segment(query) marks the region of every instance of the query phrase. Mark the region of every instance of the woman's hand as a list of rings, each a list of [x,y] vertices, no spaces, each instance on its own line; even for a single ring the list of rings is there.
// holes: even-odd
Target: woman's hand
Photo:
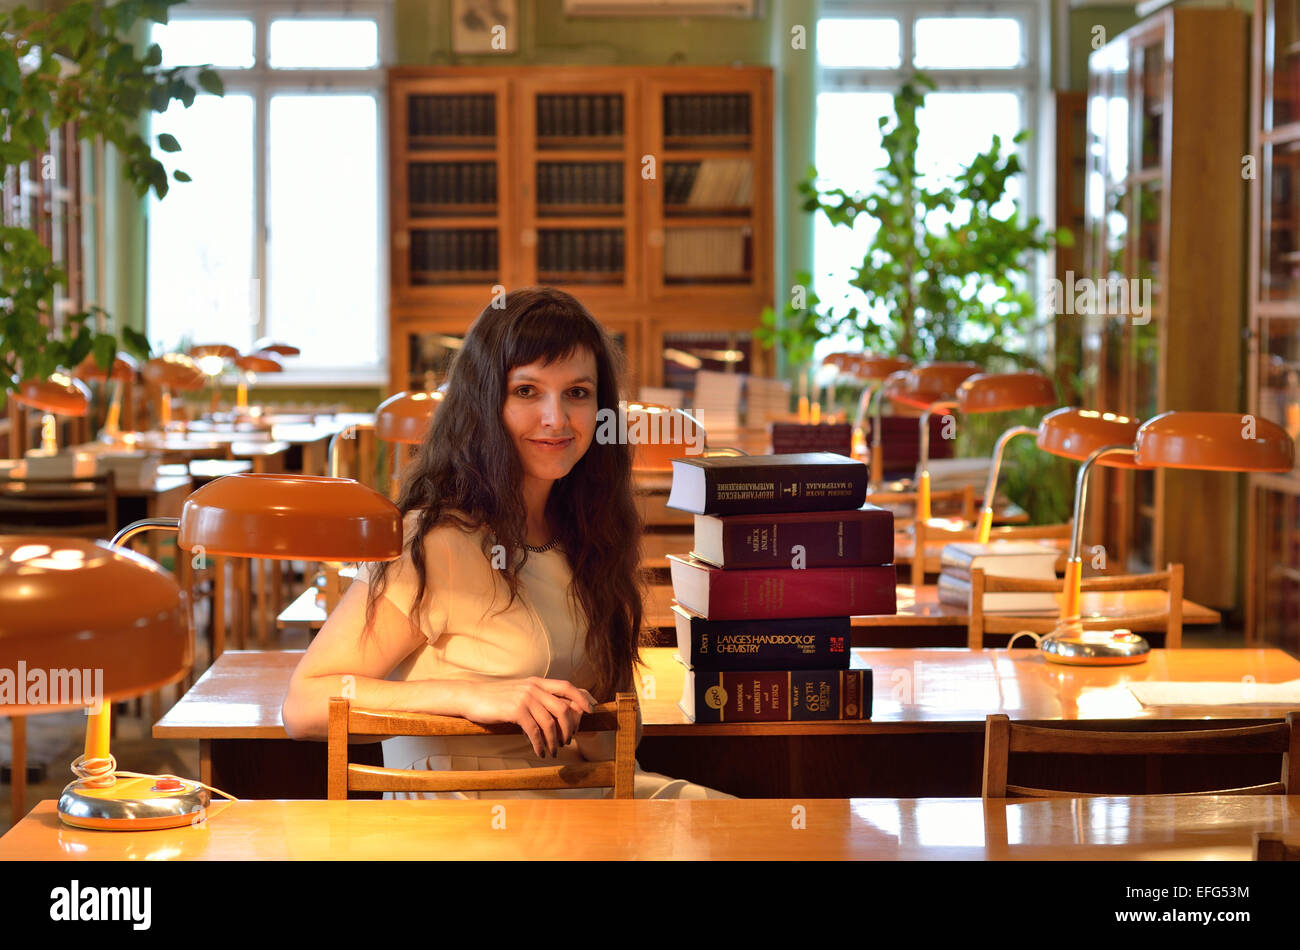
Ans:
[[[593,712],[595,704],[593,695],[565,680],[529,677],[521,679],[492,680],[465,684],[464,718],[481,723],[514,722],[521,726],[539,757],[556,756],[559,748],[568,744],[576,733],[583,714]]]

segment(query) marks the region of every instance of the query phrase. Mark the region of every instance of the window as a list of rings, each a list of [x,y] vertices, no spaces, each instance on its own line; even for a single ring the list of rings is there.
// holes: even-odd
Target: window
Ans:
[[[877,168],[885,162],[878,119],[893,115],[892,94],[914,70],[922,70],[937,83],[918,116],[920,136],[917,158],[920,173],[948,177],[999,134],[1005,150],[1020,129],[1049,127],[1037,121],[1046,69],[1039,54],[1047,11],[1038,0],[984,0],[978,3],[891,2],[824,0],[816,37],[821,86],[817,99],[815,162],[823,185],[868,193],[874,186]],[[863,304],[860,292],[848,284],[874,236],[874,221],[864,214],[852,230],[833,226],[819,214],[814,222],[814,290],[824,306],[838,312]],[[1026,213],[1034,214],[1038,142],[1031,139],[1022,160],[1027,173],[1008,189]],[[816,361],[836,350],[860,348],[860,343],[841,337],[821,341],[816,350]]]
[[[222,342],[246,352],[257,339],[268,336],[302,349],[276,378],[261,377],[260,384],[377,383],[385,380],[387,284],[382,127],[384,38],[390,35],[388,0],[334,2],[209,2],[191,0],[165,24],[154,24],[151,39],[162,47],[164,65],[212,64],[223,78],[225,96],[198,95],[189,110],[174,102],[166,113],[152,115],[152,135],[172,133],[183,151],[161,157],[169,169],[183,169],[194,181],[174,181],[164,201],[150,195],[148,212],[147,332],[153,346],[171,350],[184,343]]]

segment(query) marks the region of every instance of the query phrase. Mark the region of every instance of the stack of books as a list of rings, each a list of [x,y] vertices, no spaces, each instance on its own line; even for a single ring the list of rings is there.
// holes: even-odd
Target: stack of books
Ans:
[[[966,608],[970,606],[972,568],[981,568],[987,576],[1008,577],[1027,579],[1056,580],[1055,566],[1062,552],[1053,546],[1030,541],[995,541],[989,543],[963,542],[947,544],[941,552],[941,571],[938,582],[938,597],[940,602]],[[1013,613],[1019,615],[1053,614],[1059,608],[1054,594],[1034,592],[994,592],[984,594],[983,608],[986,613]]]
[[[694,550],[687,556],[670,555],[679,659],[687,668],[680,708],[694,722],[739,722],[871,718],[872,680],[869,669],[850,669],[851,615],[896,613],[892,513],[864,503],[868,471],[862,463],[830,452],[749,457],[676,459],[668,506],[695,514]]]

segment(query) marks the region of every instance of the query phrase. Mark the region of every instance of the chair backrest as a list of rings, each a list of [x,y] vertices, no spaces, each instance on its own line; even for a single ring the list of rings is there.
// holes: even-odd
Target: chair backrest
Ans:
[[[41,534],[103,539],[110,539],[117,531],[117,496],[113,472],[98,476],[81,478],[0,478],[0,534],[19,534],[37,532]]]
[[[1255,832],[1254,837],[1254,861],[1300,861],[1300,839],[1286,840],[1282,834],[1261,832]]]
[[[987,716],[983,780],[983,798],[1038,797],[1090,797],[1106,793],[1036,788],[1007,784],[1009,755],[1017,753],[1088,755],[1225,755],[1281,754],[1280,781],[1261,785],[1180,793],[1191,795],[1228,794],[1287,794],[1300,788],[1300,714],[1291,711],[1283,722],[1255,726],[1168,732],[1123,732],[1050,728],[1013,723],[1005,714]]]
[[[411,791],[416,792],[489,791],[612,787],[614,798],[633,798],[637,710],[636,693],[619,693],[614,702],[597,705],[593,713],[582,718],[582,731],[616,731],[615,759],[521,769],[475,770],[421,770],[391,769],[347,762],[349,736],[458,736],[522,734],[517,723],[475,724],[463,718],[354,708],[348,699],[335,697],[330,700],[328,735],[328,799],[346,799],[349,791]]]
[[[1165,571],[1140,575],[1097,576],[1083,579],[1080,589],[1085,592],[1124,592],[1148,590],[1167,591],[1163,606],[1158,609],[1115,617],[1082,620],[1080,625],[1083,630],[1110,629],[1138,624],[1147,627],[1163,624],[1165,629],[1165,649],[1181,648],[1183,592],[1183,565],[1168,564]],[[980,567],[971,571],[968,641],[969,649],[983,649],[985,633],[1050,632],[1057,624],[1057,617],[1035,617],[985,613],[984,594],[998,592],[1038,592],[1061,593],[1062,581],[988,576]]]

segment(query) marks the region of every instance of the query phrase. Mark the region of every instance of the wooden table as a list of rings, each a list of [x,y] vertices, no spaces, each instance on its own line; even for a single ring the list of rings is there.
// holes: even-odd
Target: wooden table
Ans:
[[[1133,681],[1238,680],[1249,674],[1262,684],[1300,678],[1300,662],[1275,649],[1153,651],[1149,662],[1133,667],[1075,668],[1048,666],[1034,650],[854,650],[854,665],[873,669],[873,719],[868,722],[838,723],[691,724],[677,706],[685,674],[669,647],[642,650],[647,664],[638,677],[645,731],[637,754],[641,767],[748,797],[891,795],[902,797],[977,795],[980,790],[985,716],[1002,712],[1015,720],[1045,723],[1085,720],[1097,728],[1123,730],[1203,728],[1206,718],[1229,724],[1253,724],[1285,718],[1286,707],[1141,707],[1125,685]],[[288,740],[279,711],[301,651],[233,652],[225,653],[153,728],[154,738],[200,740],[201,779],[243,798],[308,798],[325,796],[325,743]],[[1180,759],[1154,764],[1150,773],[1141,756],[1100,769],[1088,762],[1085,778],[1100,776],[1120,782],[1123,792],[1159,791],[1159,782],[1179,783],[1202,768]],[[1277,758],[1239,756],[1216,763],[1215,779],[1243,775],[1242,784],[1277,780]],[[1043,764],[1043,785],[1068,787],[1080,770],[1050,762]],[[353,760],[382,764],[377,744],[353,746]]]
[[[1017,801],[883,799],[647,801],[643,800],[381,801],[243,801],[213,808],[203,827],[118,834],[77,829],[61,824],[52,801],[42,802],[0,839],[0,860],[429,860],[753,860],[1250,860],[1254,833],[1300,834],[1300,795],[1064,799]],[[505,807],[505,828],[493,828],[494,808]],[[801,808],[806,827],[796,828],[792,817]]]
[[[859,647],[915,647],[966,646],[969,609],[939,602],[936,584],[918,588],[900,584],[896,588],[897,614],[865,615],[852,617],[853,645]],[[1129,591],[1125,592],[1084,592],[1081,596],[1081,611],[1084,617],[1102,616],[1114,619],[1118,627],[1124,625],[1124,618],[1149,614],[1164,608],[1166,593],[1159,591]],[[645,606],[646,626],[663,631],[675,631],[675,615],[671,610],[673,597],[671,585],[657,584],[650,587]],[[1183,599],[1183,625],[1215,625],[1221,620],[1219,612]],[[1163,643],[1163,627],[1146,622],[1131,624],[1133,630],[1153,635],[1153,642]],[[986,645],[1005,644],[1010,636],[987,635]],[[661,643],[675,643],[675,632],[660,638]]]

